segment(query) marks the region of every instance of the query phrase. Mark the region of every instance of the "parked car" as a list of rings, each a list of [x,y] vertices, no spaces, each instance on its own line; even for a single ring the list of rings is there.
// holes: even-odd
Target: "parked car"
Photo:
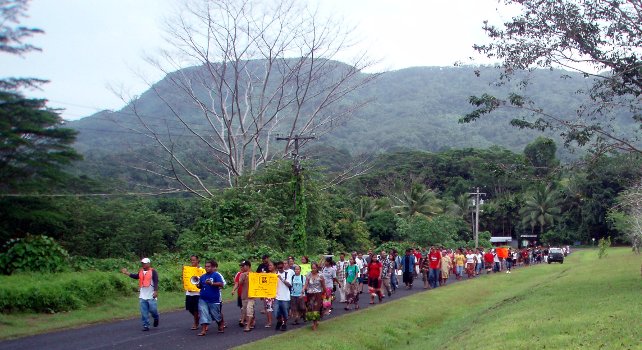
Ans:
[[[553,262],[558,262],[562,264],[563,264],[564,260],[564,252],[562,248],[550,248],[549,250],[548,261],[549,265]]]

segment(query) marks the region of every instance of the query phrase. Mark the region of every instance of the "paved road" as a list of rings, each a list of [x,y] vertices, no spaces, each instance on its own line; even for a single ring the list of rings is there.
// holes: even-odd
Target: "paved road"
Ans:
[[[219,349],[227,349],[270,336],[278,333],[272,328],[263,328],[266,322],[265,315],[257,314],[257,326],[252,332],[244,333],[237,323],[239,311],[235,304],[225,304],[224,311],[229,326],[223,334],[210,331],[206,337],[196,337],[197,331],[190,330],[192,317],[185,311],[178,311],[161,314],[159,328],[153,328],[148,332],[141,332],[140,319],[135,319],[88,326],[83,328],[67,330],[39,335],[8,341],[0,342],[0,350],[11,349],[48,349],[52,350],[61,349],[83,349],[87,350],[108,349],[192,349],[205,347]],[[413,290],[407,290],[403,287],[389,298],[385,298],[383,303],[401,298],[420,292],[424,292],[422,280],[416,280]],[[348,313],[352,313],[360,311],[343,311],[343,304],[335,301],[333,313],[323,320]],[[368,305],[369,297],[365,292],[361,296],[360,305],[361,309],[372,307],[377,305]],[[288,324],[288,331],[306,326],[302,325],[296,326]],[[458,282],[451,276],[449,283]],[[323,328],[323,323],[318,327]]]

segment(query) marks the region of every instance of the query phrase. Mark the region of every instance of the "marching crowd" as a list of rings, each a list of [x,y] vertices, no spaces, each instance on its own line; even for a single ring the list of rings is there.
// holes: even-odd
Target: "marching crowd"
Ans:
[[[307,256],[303,256],[298,263],[292,256],[285,260],[273,261],[265,254],[255,271],[261,273],[274,273],[278,277],[276,298],[249,298],[249,273],[253,270],[251,262],[247,260],[241,261],[234,279],[232,294],[237,296],[237,306],[241,309],[238,324],[247,333],[256,327],[257,311],[265,316],[264,327],[285,331],[289,322],[295,325],[301,322],[312,322],[312,330],[316,330],[322,317],[331,313],[335,304],[340,303],[347,310],[359,309],[359,298],[365,291],[371,304],[383,302],[385,298],[392,296],[398,288],[412,289],[415,281],[421,279],[424,289],[433,289],[446,284],[451,274],[457,279],[477,277],[485,270],[487,274],[501,272],[511,273],[513,267],[547,262],[548,249],[540,247],[519,249],[508,248],[499,253],[499,249],[482,249],[460,248],[455,250],[432,246],[428,250],[420,248],[408,249],[401,255],[397,251],[373,253],[352,252],[348,257],[342,252],[336,261],[333,256],[324,256],[319,262],[311,262]],[[185,307],[193,316],[192,330],[200,330],[199,336],[207,335],[210,323],[216,322],[218,332],[223,333],[226,327],[222,307],[222,290],[227,284],[222,274],[218,272],[218,264],[215,260],[206,261],[204,270],[200,269],[200,262],[198,256],[190,256],[191,266],[203,272],[196,283],[198,291],[186,291]],[[153,317],[153,326],[157,328],[159,321],[156,300],[158,289],[158,276],[147,257],[141,260],[142,267],[138,273],[130,273],[124,268],[121,272],[139,281],[141,318],[144,332],[150,328],[149,315]],[[564,254],[568,253],[570,248],[564,247]]]

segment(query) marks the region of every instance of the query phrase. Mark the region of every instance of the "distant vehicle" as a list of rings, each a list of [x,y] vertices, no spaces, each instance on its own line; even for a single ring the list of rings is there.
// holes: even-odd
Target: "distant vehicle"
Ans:
[[[558,262],[562,264],[563,264],[565,255],[563,249],[561,248],[550,248],[549,250],[548,261],[549,265],[553,262]]]

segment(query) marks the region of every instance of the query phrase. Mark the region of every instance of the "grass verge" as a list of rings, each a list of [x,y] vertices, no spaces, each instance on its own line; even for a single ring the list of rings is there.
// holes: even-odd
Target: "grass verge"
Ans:
[[[0,339],[4,340],[64,329],[80,327],[92,324],[139,317],[139,305],[136,295],[107,298],[100,304],[93,306],[89,306],[76,310],[51,314],[30,313],[8,314],[0,314]],[[183,307],[185,298],[184,293],[164,293],[159,298],[159,305],[160,311],[172,311]]]
[[[578,251],[568,257],[564,264],[541,265],[517,270],[510,274],[496,274],[397,300],[356,313],[323,322],[316,333],[308,328],[294,331],[242,346],[241,349],[300,349],[302,343],[306,348],[339,350],[344,349],[493,349],[497,348],[520,349],[640,349],[642,344],[639,331],[642,320],[640,265],[642,257],[634,254],[627,248],[611,248],[607,257],[598,261],[596,249]]]
[[[67,312],[61,312],[52,314],[32,313],[0,314],[0,340],[5,340],[60,330],[87,326],[88,325],[140,317],[137,293],[130,296],[120,296],[107,298],[99,304]],[[184,309],[185,296],[184,292],[165,292],[160,294],[158,306],[161,312],[175,311]],[[229,295],[230,288],[227,288],[223,294],[224,300],[231,299]]]

